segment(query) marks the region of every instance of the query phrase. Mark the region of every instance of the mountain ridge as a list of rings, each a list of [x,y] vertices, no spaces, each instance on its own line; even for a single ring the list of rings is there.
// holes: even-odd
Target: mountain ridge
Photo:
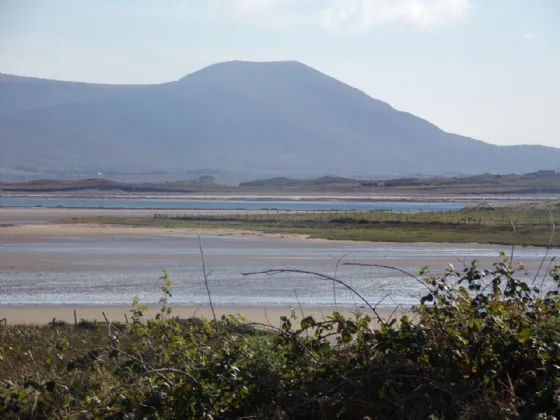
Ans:
[[[257,176],[268,174],[292,176],[331,174],[350,176],[357,174],[416,174],[532,172],[541,169],[556,169],[560,158],[560,149],[544,146],[499,146],[444,131],[432,123],[407,112],[396,110],[388,104],[304,64],[292,61],[272,62],[231,61],[213,64],[174,81],[148,85],[112,85],[57,81],[25,77],[25,84],[17,76],[0,74],[0,147],[8,158],[0,159],[0,173],[25,173],[140,171],[166,170],[173,173],[209,167],[232,173],[250,170]]]

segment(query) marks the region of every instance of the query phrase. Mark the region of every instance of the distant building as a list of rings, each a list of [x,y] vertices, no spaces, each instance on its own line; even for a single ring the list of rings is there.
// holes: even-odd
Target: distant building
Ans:
[[[542,177],[552,177],[556,175],[556,171],[554,170],[540,170],[536,173],[539,178]]]
[[[201,183],[215,183],[215,177],[212,175],[203,175],[198,177],[197,181]]]

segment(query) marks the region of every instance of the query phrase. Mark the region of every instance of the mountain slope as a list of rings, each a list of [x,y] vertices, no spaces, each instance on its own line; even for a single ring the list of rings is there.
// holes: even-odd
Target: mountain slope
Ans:
[[[381,174],[514,172],[521,173],[544,169],[556,169],[560,160],[560,149],[538,146],[496,146],[461,136],[444,132],[432,124],[405,112],[397,111],[387,104],[300,63],[294,62],[253,63],[237,61],[212,65],[174,82],[157,85],[120,86],[62,82],[0,75],[0,169],[48,172],[146,171],[163,170],[173,172],[209,168],[225,171],[294,176],[327,173],[348,176],[359,174]]]

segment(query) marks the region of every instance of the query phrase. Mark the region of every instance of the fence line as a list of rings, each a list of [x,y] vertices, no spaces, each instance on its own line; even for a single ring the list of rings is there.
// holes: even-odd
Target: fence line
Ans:
[[[410,212],[406,213],[375,211],[366,211],[344,210],[336,211],[314,210],[301,210],[281,211],[275,210],[222,213],[211,213],[207,212],[178,214],[165,214],[157,213],[153,215],[153,219],[185,221],[204,221],[229,222],[242,221],[255,223],[314,224],[345,224],[372,225],[385,223],[398,224],[464,225],[498,226],[511,227],[509,219],[500,214],[492,215],[485,213],[484,217],[475,214],[462,216],[456,213],[444,212],[414,213]],[[550,219],[545,216],[529,220],[525,219],[511,219],[519,227],[528,226],[550,226]]]

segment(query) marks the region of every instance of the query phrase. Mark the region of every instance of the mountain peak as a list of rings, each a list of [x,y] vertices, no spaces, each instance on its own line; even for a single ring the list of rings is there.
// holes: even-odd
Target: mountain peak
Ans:
[[[388,104],[370,97],[363,92],[344,83],[305,64],[297,61],[275,61],[265,62],[243,61],[230,61],[211,65],[188,75],[177,82],[184,85],[193,84],[216,90],[220,89],[242,91],[254,98],[259,97],[265,101],[264,94],[270,99],[291,96],[295,98],[304,94],[307,100],[302,102],[311,105],[309,101],[313,97],[312,104],[321,106],[321,102],[350,96],[362,104],[368,102],[369,106],[374,105],[380,109],[384,108],[392,109]]]
[[[239,60],[231,60],[214,64],[210,66],[265,66],[271,67],[274,66],[283,66],[310,67],[300,62],[295,60],[287,60],[265,61]]]
[[[234,61],[229,61],[212,64],[185,76],[178,81],[182,81],[194,75],[201,74],[232,73],[236,76],[244,73],[249,75],[259,72],[275,72],[298,71],[307,71],[311,70],[318,73],[318,71],[309,66],[297,61],[254,61],[232,60]]]

